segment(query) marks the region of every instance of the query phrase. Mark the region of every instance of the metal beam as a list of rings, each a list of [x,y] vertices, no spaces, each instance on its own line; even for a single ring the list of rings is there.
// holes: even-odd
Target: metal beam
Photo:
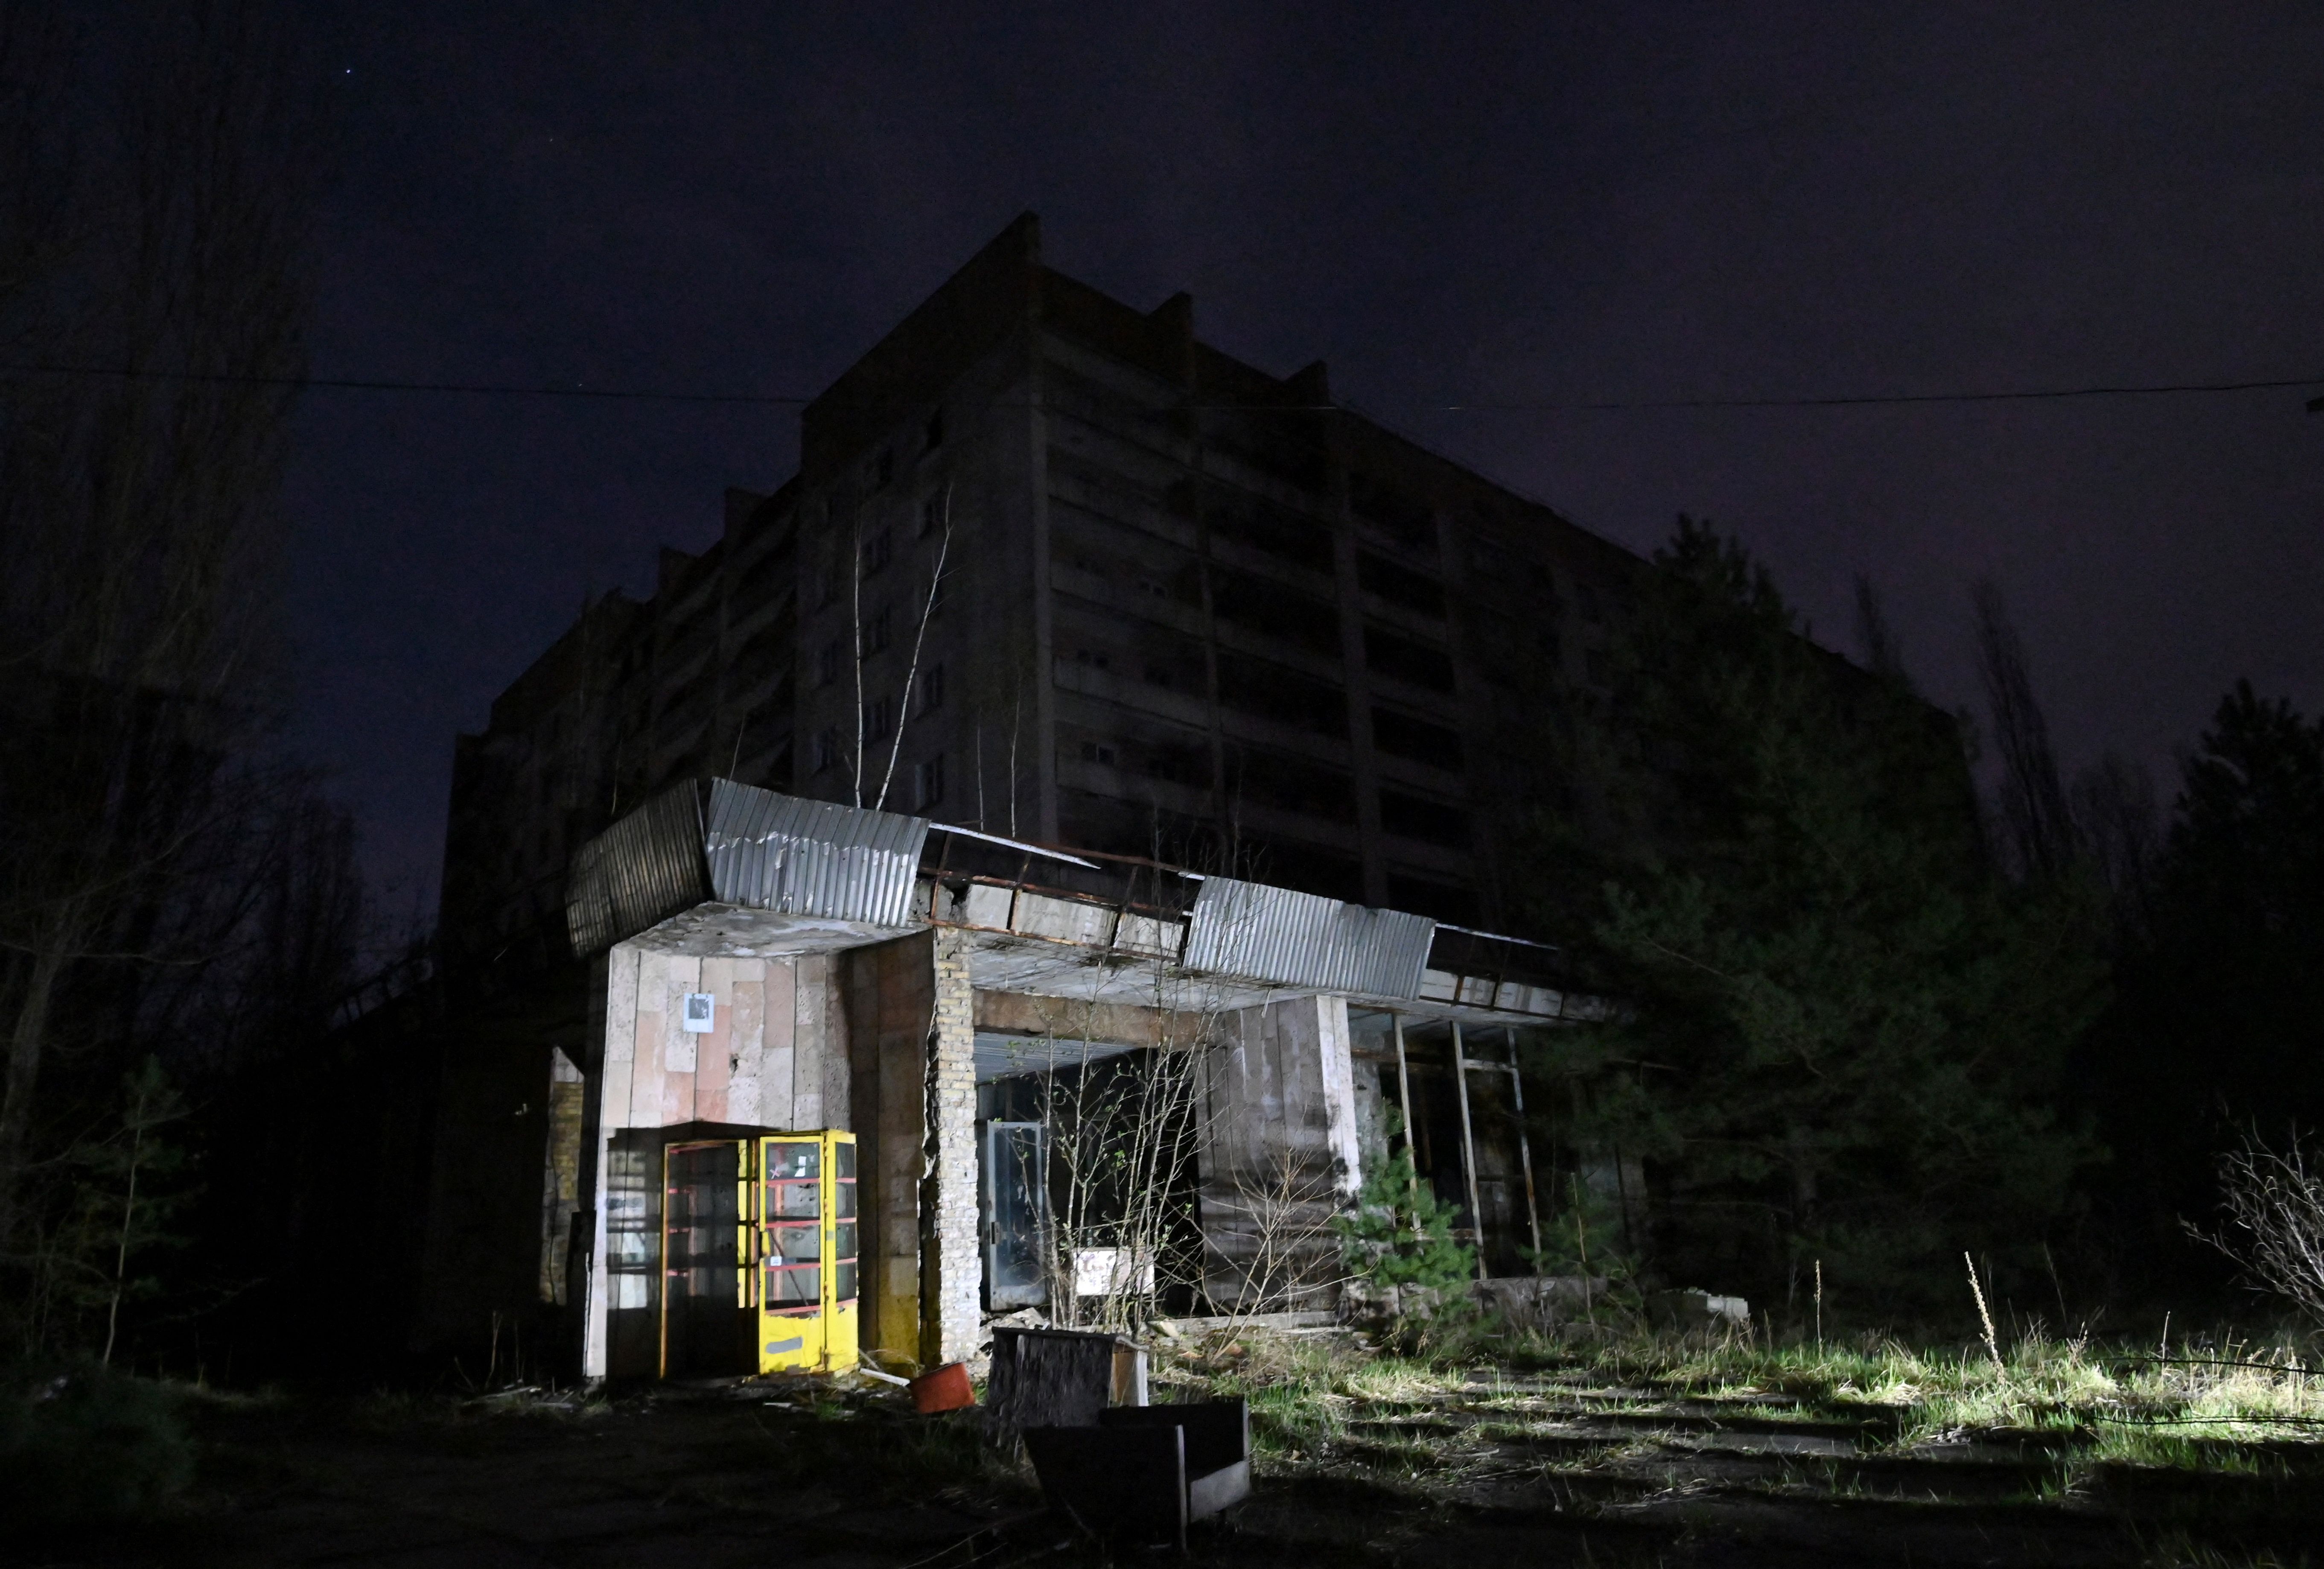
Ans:
[[[1464,1175],[1471,1222],[1471,1233],[1476,1241],[1478,1278],[1481,1280],[1487,1278],[1482,1215],[1479,1189],[1470,1103],[1466,1085],[1466,1061],[1461,1025],[1456,1019],[1452,1025],[1452,1043],[1462,1133]]]
[[[1406,1146],[1409,1195],[1407,1200],[1414,1209],[1417,1208],[1416,1158],[1408,1074],[1402,1014],[1391,1012],[1400,1103],[1399,1109],[1405,1124],[1404,1131]]]
[[[1542,1240],[1522,1089],[1522,1078],[1518,1065],[1517,1038],[1513,1029],[1505,1029],[1505,1038],[1510,1059],[1506,1066],[1510,1074],[1516,1118],[1536,1276],[1541,1272]]]

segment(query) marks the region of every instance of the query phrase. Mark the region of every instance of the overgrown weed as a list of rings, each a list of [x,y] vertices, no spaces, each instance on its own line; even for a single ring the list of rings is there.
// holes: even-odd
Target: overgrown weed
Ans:
[[[1635,1320],[1541,1331],[1463,1324],[1441,1336],[1389,1334],[1377,1348],[1341,1336],[1296,1341],[1249,1333],[1231,1363],[1194,1374],[1203,1389],[1249,1396],[1263,1448],[1279,1455],[1327,1454],[1361,1415],[1435,1406],[1482,1411],[1584,1399],[1592,1412],[1648,1411],[1674,1401],[1718,1401],[1739,1419],[1864,1422],[1868,1446],[1904,1454],[1932,1444],[1978,1441],[2071,1454],[2077,1476],[2097,1463],[2273,1475],[2284,1463],[2254,1452],[2252,1444],[2324,1442],[2324,1379],[2294,1343],[2260,1348],[2219,1336],[2224,1352],[2163,1361],[2157,1352],[2030,1331],[1992,1353],[1981,1342],[1915,1346],[1886,1334],[1840,1341],[1776,1343],[1747,1334],[1657,1334]]]

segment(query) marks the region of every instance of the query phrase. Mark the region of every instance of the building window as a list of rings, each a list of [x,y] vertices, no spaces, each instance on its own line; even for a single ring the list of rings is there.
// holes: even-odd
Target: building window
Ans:
[[[942,706],[945,696],[945,669],[941,663],[930,665],[918,678],[918,712],[927,714]]]
[[[1081,748],[1083,760],[1108,767],[1114,766],[1117,758],[1113,746],[1097,742],[1084,742]]]
[[[890,641],[891,624],[890,608],[883,605],[878,609],[862,623],[861,649],[863,655],[876,654],[888,647]]]
[[[1110,655],[1104,651],[1082,647],[1075,650],[1074,663],[1101,670],[1110,669]]]
[[[945,786],[945,758],[939,752],[916,766],[914,780],[914,795],[917,811],[925,812],[942,802]]]
[[[894,721],[894,705],[891,697],[884,696],[866,702],[863,707],[863,727],[866,743],[883,742],[892,734]]]
[[[832,605],[837,597],[836,572],[827,564],[818,564],[812,571],[808,586],[808,597],[811,609],[823,609]]]
[[[924,441],[925,448],[932,450],[942,446],[945,438],[944,413],[939,407],[930,416],[926,425]]]
[[[838,753],[838,737],[835,729],[825,727],[814,736],[812,747],[812,771],[819,774],[829,771],[836,764]]]
[[[816,660],[816,682],[818,688],[833,685],[838,679],[843,652],[843,645],[839,640],[834,639],[818,650]]]
[[[862,549],[862,575],[867,577],[876,575],[889,565],[892,556],[892,534],[890,530],[883,528],[877,531],[864,541]]]
[[[945,527],[946,497],[942,492],[925,497],[920,505],[918,522],[918,536],[924,539],[940,532]]]
[[[891,449],[884,449],[877,455],[872,466],[874,488],[886,485],[893,478],[894,466],[894,457]]]
[[[1470,843],[1470,815],[1465,809],[1451,804],[1383,789],[1379,798],[1383,829],[1391,834],[1451,847],[1464,847]]]

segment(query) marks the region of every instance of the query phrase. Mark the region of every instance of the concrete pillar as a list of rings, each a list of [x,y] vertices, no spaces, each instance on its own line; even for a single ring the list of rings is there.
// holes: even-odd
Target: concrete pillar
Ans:
[[[923,1201],[921,1361],[928,1364],[966,1360],[976,1349],[981,1324],[982,1251],[979,1244],[978,1166],[973,1050],[973,1001],[966,934],[945,928],[936,933],[934,946],[934,1010],[927,1047],[927,1174]]]
[[[1208,1057],[1204,1140],[1199,1164],[1207,1290],[1222,1306],[1255,1295],[1307,1305],[1318,1282],[1329,1277],[1338,1246],[1328,1218],[1351,1200],[1361,1181],[1361,1160],[1345,1000],[1310,996],[1244,1010],[1229,1016],[1225,1041]]]

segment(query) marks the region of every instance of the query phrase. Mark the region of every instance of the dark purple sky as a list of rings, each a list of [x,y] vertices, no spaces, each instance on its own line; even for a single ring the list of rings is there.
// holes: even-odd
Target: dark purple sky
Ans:
[[[1141,308],[1189,289],[1204,338],[1277,374],[1324,357],[1338,397],[1643,551],[1686,509],[1740,532],[1829,641],[1847,644],[1857,573],[1882,586],[1913,670],[1940,702],[1972,702],[1968,588],[1993,577],[2019,622],[2068,766],[2116,748],[2163,769],[2234,678],[2324,707],[2324,420],[2301,409],[2324,369],[2324,10],[2294,5],[1685,5],[1492,7],[535,5],[363,6],[323,26],[346,133],[313,350],[317,375],[815,393],[1020,209],[1041,213],[1049,263]],[[304,405],[292,484],[300,744],[336,772],[392,918],[432,901],[452,742],[597,589],[649,590],[658,542],[697,549],[715,536],[722,488],[779,483],[797,450],[790,410],[318,392]],[[2310,392],[1904,409],[1589,413],[1443,407],[2312,376]]]

